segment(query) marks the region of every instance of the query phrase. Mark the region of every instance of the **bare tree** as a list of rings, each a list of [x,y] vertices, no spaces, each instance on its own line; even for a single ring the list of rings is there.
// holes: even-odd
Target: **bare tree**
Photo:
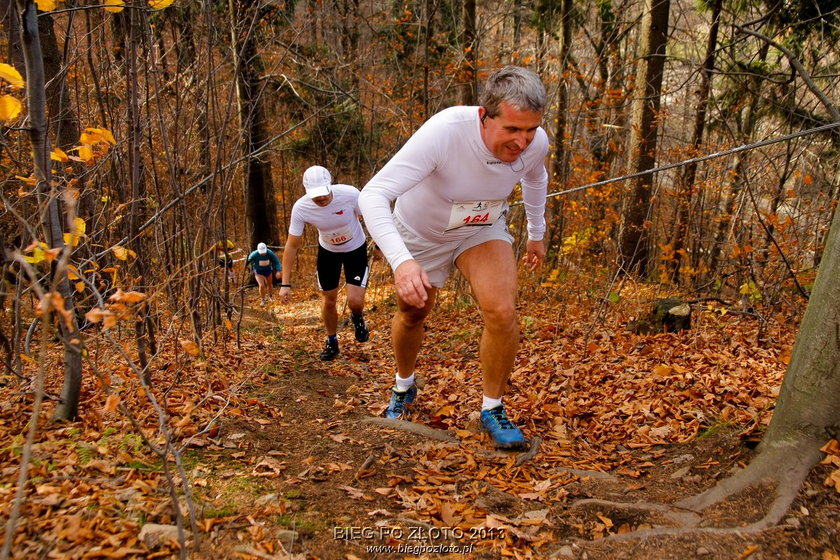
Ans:
[[[50,146],[47,130],[47,109],[45,73],[38,29],[36,7],[34,1],[18,0],[17,7],[20,18],[21,39],[26,71],[26,93],[29,116],[29,139],[32,146],[34,175],[36,179],[39,205],[46,209],[42,214],[42,230],[51,249],[60,249],[63,254],[52,266],[52,285],[63,301],[63,309],[57,310],[61,316],[58,322],[64,348],[64,380],[59,403],[54,412],[55,420],[73,420],[77,417],[82,378],[81,357],[81,341],[66,267],[67,249],[64,242],[60,193],[51,185]],[[43,320],[50,321],[49,315]]]

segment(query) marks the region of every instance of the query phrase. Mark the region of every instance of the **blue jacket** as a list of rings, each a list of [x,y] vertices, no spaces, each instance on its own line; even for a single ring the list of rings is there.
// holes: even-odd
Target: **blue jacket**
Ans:
[[[263,275],[281,271],[282,267],[280,260],[274,252],[268,249],[266,254],[262,255],[256,250],[250,253],[246,261],[246,263],[251,265],[254,272]]]

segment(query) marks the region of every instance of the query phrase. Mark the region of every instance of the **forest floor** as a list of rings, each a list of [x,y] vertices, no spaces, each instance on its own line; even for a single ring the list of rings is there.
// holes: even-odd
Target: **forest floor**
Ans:
[[[691,331],[637,336],[623,327],[648,304],[611,307],[598,314],[585,298],[559,305],[549,290],[530,291],[520,304],[523,338],[506,407],[534,444],[533,453],[494,451],[488,437],[475,428],[481,388],[476,349],[482,321],[467,297],[455,291],[443,295],[428,325],[418,370],[425,379],[413,415],[415,430],[375,422],[385,407],[394,372],[389,333],[394,298],[385,286],[369,291],[371,340],[357,344],[344,317],[340,329],[341,355],[332,363],[317,359],[324,341],[317,293],[297,289],[293,304],[259,306],[254,289],[247,291],[244,317],[233,316],[228,333],[205,347],[205,358],[182,354],[156,372],[155,384],[188,480],[199,535],[188,534],[189,558],[233,559],[316,558],[327,560],[364,558],[777,559],[840,559],[840,493],[826,481],[838,467],[826,464],[815,467],[782,525],[760,534],[713,535],[689,531],[676,536],[632,538],[632,531],[669,525],[667,519],[611,503],[672,503],[706,489],[748,462],[770,416],[792,346],[795,326],[783,316],[768,317],[760,329],[755,317],[697,308]],[[183,488],[177,469],[171,474],[127,434],[131,428],[105,399],[101,385],[116,387],[126,407],[143,392],[129,390],[130,375],[109,370],[110,382],[87,383],[80,426],[47,425],[40,430],[13,549],[14,558],[179,558],[177,544],[137,535],[144,524],[175,524],[168,481]],[[2,432],[0,501],[4,524],[11,509],[27,418],[21,415],[32,395],[8,382],[0,412]],[[739,527],[763,516],[769,492],[751,490],[704,513],[702,525]],[[148,405],[136,419],[153,440],[156,416]]]

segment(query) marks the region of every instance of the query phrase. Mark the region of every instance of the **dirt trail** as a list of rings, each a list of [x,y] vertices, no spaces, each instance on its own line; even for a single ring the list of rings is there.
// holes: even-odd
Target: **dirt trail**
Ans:
[[[373,335],[367,344],[356,343],[346,323],[340,331],[341,355],[332,363],[316,358],[323,343],[317,297],[311,296],[290,306],[247,311],[245,325],[264,337],[265,377],[247,387],[250,409],[240,418],[228,416],[214,442],[200,453],[200,467],[208,472],[196,494],[204,516],[218,520],[206,544],[217,558],[282,558],[283,550],[299,558],[345,559],[360,558],[601,558],[612,560],[631,558],[751,558],[837,558],[840,496],[822,483],[828,469],[816,468],[785,524],[758,537],[690,535],[623,542],[598,541],[608,535],[669,523],[667,519],[619,508],[576,507],[577,501],[592,498],[622,502],[673,502],[710,485],[750,458],[752,451],[738,436],[737,427],[724,428],[682,445],[660,445],[638,450],[618,447],[624,466],[599,474],[598,462],[579,454],[583,443],[572,444],[538,417],[522,423],[527,435],[545,440],[536,457],[518,466],[517,453],[494,452],[484,434],[477,433],[467,400],[475,400],[474,312],[457,305],[441,306],[427,335],[423,365],[428,384],[418,399],[417,421],[431,430],[446,430],[459,441],[451,443],[365,421],[384,409],[393,368],[387,329],[392,311],[387,301],[378,301],[367,317]],[[710,522],[737,524],[761,513],[761,495],[746,495],[711,512]],[[544,341],[526,334],[521,361],[540,351]],[[538,389],[515,379],[514,390],[532,395]],[[248,543],[279,543],[274,550]]]

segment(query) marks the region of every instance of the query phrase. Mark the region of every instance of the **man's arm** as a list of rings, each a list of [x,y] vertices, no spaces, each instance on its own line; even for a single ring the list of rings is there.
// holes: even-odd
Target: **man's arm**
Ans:
[[[297,253],[301,243],[301,236],[296,236],[289,233],[284,248],[281,286],[279,294],[281,300],[284,304],[289,302],[291,291],[291,271],[296,260]]]
[[[548,179],[548,174],[544,165],[540,164],[529,171],[522,179],[522,196],[528,224],[527,228],[528,238],[526,246],[526,255],[522,258],[527,268],[532,272],[541,265],[544,259],[546,250],[543,238],[546,230],[545,213]],[[540,129],[538,133],[538,140],[541,148],[547,155],[548,141],[544,131]],[[535,149],[539,146],[531,144]]]
[[[394,272],[401,263],[413,259],[395,226],[392,214],[391,205],[399,196],[413,188],[436,170],[438,163],[446,156],[448,141],[447,126],[433,116],[411,136],[402,147],[370,180],[361,191],[359,203],[368,232],[382,251]]]

